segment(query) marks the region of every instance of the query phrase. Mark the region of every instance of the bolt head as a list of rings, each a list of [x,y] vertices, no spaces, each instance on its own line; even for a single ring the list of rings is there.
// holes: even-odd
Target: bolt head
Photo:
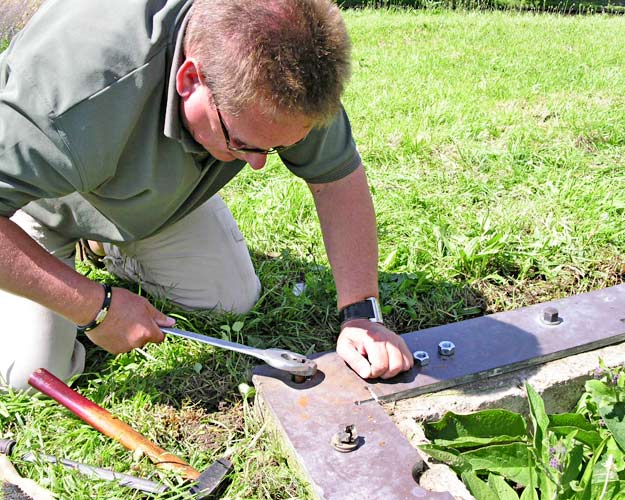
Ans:
[[[455,352],[455,345],[450,341],[441,341],[438,345],[438,350],[440,355],[445,356],[450,356],[454,354]]]
[[[331,445],[335,450],[343,453],[347,453],[356,449],[360,445],[360,440],[355,425],[351,424],[342,424],[339,428],[338,432],[334,434],[331,440]]]
[[[427,352],[423,351],[417,351],[413,352],[413,357],[418,367],[419,366],[424,366],[428,364],[429,364],[430,360],[429,355]]]
[[[554,307],[548,307],[543,310],[542,321],[546,324],[551,325],[555,325],[559,324],[562,320],[559,316],[558,310]]]

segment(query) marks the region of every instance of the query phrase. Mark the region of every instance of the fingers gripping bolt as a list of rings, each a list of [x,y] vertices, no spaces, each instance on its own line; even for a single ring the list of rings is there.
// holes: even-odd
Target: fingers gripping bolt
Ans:
[[[429,364],[430,360],[429,355],[427,352],[423,351],[416,351],[414,352],[413,353],[413,357],[418,367],[419,366],[425,366]]]
[[[450,341],[441,341],[438,345],[438,350],[440,355],[445,356],[450,356],[454,354],[455,352],[455,345]]]
[[[355,425],[351,424],[342,424],[340,427],[338,432],[334,434],[331,440],[331,444],[335,450],[344,453],[352,451],[358,447],[359,439]]]

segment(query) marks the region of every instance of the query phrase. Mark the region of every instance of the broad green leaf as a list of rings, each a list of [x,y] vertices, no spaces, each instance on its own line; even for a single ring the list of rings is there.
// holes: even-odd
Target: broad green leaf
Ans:
[[[536,467],[526,444],[520,443],[512,443],[504,445],[493,445],[465,452],[461,456],[476,470],[484,470],[501,475],[507,479],[525,485],[529,484],[530,476],[530,468]]]
[[[562,437],[572,435],[578,441],[586,445],[594,450],[601,443],[602,439],[600,434],[597,430],[591,431],[581,430],[577,427],[560,426],[556,427],[551,427],[550,430],[555,434]]]
[[[614,455],[606,451],[595,465],[593,472],[592,479],[592,484],[605,484],[606,482],[617,481],[619,480],[618,475],[615,470],[614,463]]]
[[[432,444],[427,444],[425,445],[420,445],[419,448],[431,457],[448,465],[458,474],[464,471],[471,471],[471,464],[462,457],[458,451],[452,448],[444,447]]]
[[[591,380],[586,382],[586,388],[597,405],[597,411],[602,418],[608,430],[609,430],[621,449],[625,451],[625,403],[621,402],[617,400],[614,388],[596,380]]]
[[[619,472],[625,471],[625,458],[623,453],[613,438],[609,438],[607,442],[605,451],[596,464],[593,473],[592,483],[604,483],[607,475],[608,477],[608,481],[614,481],[619,479]]]
[[[540,467],[537,471],[537,484],[539,488],[541,498],[545,498],[550,499],[555,497],[557,486],[557,480],[548,468],[550,458],[549,449],[549,426],[550,420],[545,410],[544,401],[530,384],[525,384],[530,411],[530,416],[533,426],[533,437],[534,451],[536,455],[536,460],[542,462],[543,467]]]
[[[500,500],[496,493],[496,492],[491,489],[487,483],[478,478],[474,472],[467,471],[461,474],[461,478],[462,480],[476,500]]]
[[[610,439],[607,444],[607,448],[606,453],[612,454],[614,457],[614,464],[616,472],[621,472],[625,471],[625,455],[614,439]]]
[[[609,406],[599,406],[598,411],[606,425],[607,429],[611,432],[613,437],[621,449],[625,451],[625,403],[619,402]]]
[[[595,466],[607,445],[609,438],[605,438],[601,443],[586,465],[580,481],[579,482],[579,487],[580,491],[577,496],[580,500],[592,500],[592,479]]]
[[[568,498],[569,496],[575,494],[570,484],[579,478],[583,467],[583,454],[584,448],[580,445],[575,445],[567,452],[564,468],[560,479],[560,483],[564,490],[563,498]]]
[[[525,488],[520,496],[520,500],[539,500],[539,498],[535,488],[537,484],[536,472],[535,467],[530,467],[528,470],[528,481]],[[531,459],[532,455],[530,450],[528,447],[527,451],[528,459],[528,463]]]
[[[554,414],[548,415],[550,428],[559,427],[575,427],[581,429],[579,430],[591,431],[595,429],[594,425],[587,420],[583,415],[576,413],[564,413],[560,414]]]
[[[545,442],[547,438],[547,431],[549,424],[549,419],[545,410],[544,402],[538,393],[533,388],[530,384],[525,384],[530,410],[530,415],[534,429],[534,445],[537,455],[543,458],[546,463],[548,460],[547,446]]]
[[[591,498],[601,500],[622,500],[625,496],[625,481],[620,481],[611,481],[606,484],[594,483],[591,487]]]
[[[523,491],[520,497],[520,500],[540,500],[538,495],[535,489],[530,487],[526,487]]]
[[[576,412],[589,419],[596,414],[596,404],[589,393],[585,392],[582,396],[578,402],[576,406]]]
[[[440,421],[424,424],[425,435],[436,444],[452,446],[457,449],[481,445],[525,440],[527,431],[525,421],[521,415],[504,410],[485,410],[462,416],[449,411]]]
[[[550,499],[556,497],[557,490],[559,482],[558,479],[559,471],[555,469],[551,469],[548,462],[543,461],[536,469],[537,481],[540,497]],[[546,454],[549,458],[549,452],[547,451]]]
[[[590,395],[593,401],[598,406],[596,407],[604,406],[617,401],[616,395],[614,389],[603,382],[596,380],[588,380],[585,384],[585,389]]]
[[[498,475],[494,474],[489,474],[488,479],[488,484],[490,488],[494,491],[497,496],[498,500],[519,500],[519,496],[511,486],[506,482],[504,478]]]

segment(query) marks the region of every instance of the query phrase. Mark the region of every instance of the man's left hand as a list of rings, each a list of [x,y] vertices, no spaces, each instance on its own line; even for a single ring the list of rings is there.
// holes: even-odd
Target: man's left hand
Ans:
[[[381,324],[372,322],[366,319],[356,319],[347,322],[343,325],[341,333],[337,341],[337,354],[362,378],[377,378],[388,379],[403,371],[409,370],[414,364],[412,355],[403,339],[399,336]]]

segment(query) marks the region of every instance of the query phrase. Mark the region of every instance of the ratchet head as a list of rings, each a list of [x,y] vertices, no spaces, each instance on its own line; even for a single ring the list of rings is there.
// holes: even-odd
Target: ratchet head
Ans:
[[[313,376],[317,370],[317,366],[315,361],[311,360],[304,356],[287,350],[279,349],[266,349],[264,352],[263,360],[269,365],[277,369],[285,371],[293,375],[297,375],[307,377]]]

